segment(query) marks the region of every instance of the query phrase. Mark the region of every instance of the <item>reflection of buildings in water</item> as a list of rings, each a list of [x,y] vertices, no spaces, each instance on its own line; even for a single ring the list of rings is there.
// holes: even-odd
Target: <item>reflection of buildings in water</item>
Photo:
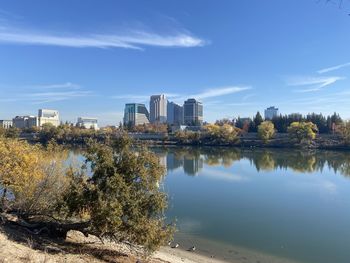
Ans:
[[[241,159],[245,159],[250,161],[257,171],[262,171],[283,170],[290,169],[299,172],[312,172],[321,171],[325,166],[346,176],[350,176],[350,154],[345,152],[330,151],[310,152],[305,152],[297,150],[287,150],[283,149],[269,150],[262,150],[258,149],[252,150],[240,150],[224,149],[220,148],[216,149],[212,148],[210,150],[204,149],[199,150],[192,148],[186,149],[171,149],[167,152],[163,151],[155,151],[161,160],[159,161],[170,171],[183,167],[184,173],[188,175],[196,175],[203,167],[204,163],[209,166],[214,165],[222,165],[231,166],[233,162]]]
[[[167,168],[167,155],[158,155],[158,157],[160,165],[162,165],[166,170]]]
[[[200,155],[196,156],[192,156],[190,157],[185,156],[184,158],[184,162],[183,169],[184,167],[184,172],[189,175],[196,175],[203,167],[203,157],[202,159]]]
[[[176,169],[182,166],[183,166],[183,158],[177,158],[177,157],[174,152],[169,152],[166,157],[167,167],[168,171],[171,171]]]
[[[199,154],[189,154],[187,153],[179,154],[179,152],[168,152],[166,158],[166,166],[168,171],[170,171],[183,167],[185,174],[191,175],[195,175],[203,168],[203,164],[204,162],[203,157]]]

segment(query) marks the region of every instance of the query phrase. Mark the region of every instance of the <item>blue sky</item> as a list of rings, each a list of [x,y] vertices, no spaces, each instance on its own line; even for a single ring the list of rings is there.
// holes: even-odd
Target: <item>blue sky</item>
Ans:
[[[334,0],[327,4],[321,0],[255,0],[247,1],[225,0],[216,1],[212,0],[149,0],[145,1],[127,0],[65,0],[55,1],[37,0],[25,1],[14,0],[8,1],[0,0],[0,119],[7,119],[17,115],[36,114],[38,108],[52,108],[60,111],[62,120],[75,121],[78,116],[98,117],[101,125],[116,124],[122,119],[124,104],[128,102],[139,102],[148,104],[148,98],[151,94],[166,93],[170,100],[181,103],[188,97],[196,97],[204,102],[204,119],[210,121],[225,117],[250,116],[272,105],[279,107],[281,113],[302,112],[321,112],[327,115],[337,110],[345,119],[350,117],[350,4],[345,1],[341,9]]]

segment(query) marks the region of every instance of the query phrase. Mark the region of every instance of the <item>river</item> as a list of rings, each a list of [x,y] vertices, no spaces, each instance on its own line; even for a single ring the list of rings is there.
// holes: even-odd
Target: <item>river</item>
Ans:
[[[296,150],[279,149],[273,150],[256,149],[176,147],[162,148],[151,148],[159,157],[160,162],[167,168],[167,173],[160,187],[169,195],[169,207],[167,213],[167,220],[176,222],[178,231],[173,244],[178,243],[183,250],[196,245],[196,253],[223,259],[229,262],[252,262],[256,263],[287,262],[343,263],[350,262],[350,153],[337,151],[318,151],[312,152]]]

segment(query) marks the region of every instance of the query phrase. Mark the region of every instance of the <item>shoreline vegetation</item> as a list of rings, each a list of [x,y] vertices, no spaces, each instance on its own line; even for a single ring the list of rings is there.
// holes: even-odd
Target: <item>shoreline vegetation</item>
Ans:
[[[2,231],[7,228],[19,229],[28,233],[30,237],[46,237],[52,240],[66,241],[69,232],[78,231],[87,237],[91,235],[96,236],[102,242],[106,241],[126,245],[137,252],[142,258],[147,258],[161,246],[167,244],[172,238],[175,227],[172,222],[166,224],[164,214],[167,207],[167,195],[159,188],[159,182],[165,174],[165,169],[160,164],[156,155],[145,148],[132,151],[129,137],[124,136],[105,144],[90,140],[84,154],[86,161],[83,166],[77,167],[65,164],[68,151],[52,141],[44,146],[40,144],[29,144],[28,142],[10,138],[0,138],[0,227]],[[87,165],[91,169],[91,174],[87,174]]]
[[[328,117],[314,113],[304,116],[297,114],[275,116],[272,120],[264,120],[258,112],[254,118],[239,118],[234,121],[227,119],[218,120],[213,124],[205,124],[202,126],[189,126],[185,129],[179,127],[174,131],[173,127],[166,124],[147,124],[135,126],[130,125],[115,127],[114,126],[106,127],[100,130],[87,129],[68,124],[62,124],[57,127],[50,124],[45,124],[40,128],[36,127],[20,130],[15,128],[5,129],[0,129],[0,136],[11,138],[21,138],[36,143],[47,144],[53,140],[58,144],[62,144],[84,146],[91,139],[103,144],[110,144],[110,142],[119,138],[127,133],[133,140],[133,144],[150,144],[192,146],[217,146],[240,147],[279,148],[296,148],[350,150],[350,121],[345,121],[341,119],[339,115],[335,113]]]
[[[0,227],[3,231],[8,226],[23,229],[31,236],[44,236],[54,239],[65,240],[71,231],[78,231],[87,236],[97,236],[101,242],[114,242],[118,244],[127,244],[130,248],[138,250],[142,258],[153,259],[149,256],[158,251],[156,255],[164,257],[163,262],[181,262],[185,256],[188,262],[215,262],[212,258],[179,249],[160,248],[172,240],[176,226],[166,223],[164,214],[167,207],[167,196],[159,188],[159,182],[166,172],[161,166],[156,155],[146,147],[152,145],[197,146],[211,147],[216,146],[250,148],[288,148],[350,150],[350,122],[342,121],[332,127],[332,133],[321,133],[317,125],[309,121],[295,121],[290,123],[285,133],[278,133],[273,121],[261,121],[251,133],[247,127],[238,128],[227,121],[204,125],[199,131],[181,130],[171,134],[164,131],[164,126],[149,126],[142,132],[128,132],[121,128],[108,127],[99,131],[75,127],[67,124],[56,127],[46,124],[40,129],[19,130],[14,128],[0,131]],[[83,146],[86,150],[86,159],[91,167],[92,176],[87,176],[86,171],[87,167],[63,167],[65,148],[60,145]],[[135,146],[141,146],[137,152],[131,149]]]
[[[292,123],[287,133],[278,133],[270,122],[262,122],[261,129],[257,132],[246,132],[238,128],[225,124],[221,126],[217,125],[206,125],[199,131],[190,131],[186,130],[173,133],[161,132],[129,132],[122,129],[110,128],[98,131],[88,129],[84,129],[63,125],[58,127],[54,127],[49,125],[38,131],[22,130],[24,131],[7,131],[6,138],[19,138],[34,143],[40,143],[45,145],[52,141],[60,145],[82,146],[86,146],[89,140],[94,140],[100,143],[108,145],[113,141],[127,134],[133,141],[133,145],[156,145],[179,146],[216,146],[254,148],[292,148],[315,149],[338,150],[350,150],[350,124],[346,122],[338,126],[336,130],[332,133],[319,133],[317,127],[311,123]]]

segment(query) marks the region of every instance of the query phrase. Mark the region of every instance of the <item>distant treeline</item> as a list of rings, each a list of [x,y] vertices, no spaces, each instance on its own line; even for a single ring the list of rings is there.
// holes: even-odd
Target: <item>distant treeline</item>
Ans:
[[[296,122],[311,122],[315,124],[318,128],[318,132],[322,134],[329,133],[333,133],[337,125],[340,125],[343,121],[339,114],[335,113],[333,115],[325,116],[322,114],[312,113],[305,115],[307,116],[297,113],[285,115],[280,115],[275,117],[271,120],[277,132],[282,133],[287,133],[287,130],[291,123]],[[257,132],[259,126],[264,120],[259,112],[252,118],[242,118],[238,117],[236,121],[225,119],[220,120],[216,121],[216,124],[221,124],[225,123],[230,124],[247,132]]]

